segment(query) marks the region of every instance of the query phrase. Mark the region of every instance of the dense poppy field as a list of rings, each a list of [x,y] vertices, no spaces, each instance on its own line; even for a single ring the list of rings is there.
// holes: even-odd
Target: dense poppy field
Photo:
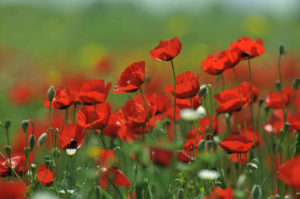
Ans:
[[[147,72],[148,63],[138,60],[123,69],[117,82],[110,82],[102,79],[68,80],[57,86],[50,86],[47,93],[43,93],[45,101],[44,106],[48,113],[44,120],[26,119],[22,121],[20,130],[13,139],[10,133],[11,120],[0,122],[7,141],[0,151],[0,198],[131,198],[174,198],[178,199],[189,198],[225,199],[240,198],[299,198],[300,184],[300,78],[295,78],[290,85],[285,84],[281,63],[286,53],[284,46],[280,46],[274,57],[278,56],[278,64],[272,68],[276,73],[276,79],[270,80],[267,71],[257,74],[251,71],[256,59],[264,54],[265,48],[261,39],[255,39],[245,36],[239,38],[222,51],[209,56],[201,61],[201,69],[215,80],[215,83],[205,83],[196,72],[188,71],[178,74],[176,60],[184,46],[178,37],[161,41],[152,50],[145,49],[155,61],[169,64],[169,70],[148,76]],[[9,97],[15,103],[21,105],[31,98],[34,92],[23,84],[11,90]],[[123,100],[123,104],[108,101],[108,96],[111,90],[114,96]],[[107,68],[110,60],[102,60],[97,66],[104,72]],[[170,78],[174,81],[171,85],[164,85],[161,80]],[[267,87],[269,81],[276,82],[273,87]],[[267,90],[267,95],[261,95],[261,90]],[[247,69],[237,70],[241,67]]]

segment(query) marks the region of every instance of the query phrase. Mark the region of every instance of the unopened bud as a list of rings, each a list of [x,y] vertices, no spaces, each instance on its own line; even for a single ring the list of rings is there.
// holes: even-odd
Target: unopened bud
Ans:
[[[10,126],[11,124],[11,121],[7,119],[4,124],[4,126],[7,130]]]
[[[203,152],[205,149],[205,141],[203,140],[202,139],[198,145],[198,152]]]
[[[55,96],[55,89],[53,85],[49,87],[48,92],[48,99],[51,103],[52,102]]]
[[[281,83],[278,79],[275,84],[277,89],[280,90],[281,88]]]
[[[262,191],[260,186],[258,185],[254,185],[252,189],[252,195],[253,199],[260,199],[262,195]]]
[[[286,51],[283,45],[280,45],[279,50],[280,55],[284,55],[286,52]]]
[[[285,122],[284,125],[284,131],[287,132],[290,126],[290,123],[289,122]]]
[[[177,192],[177,199],[183,199],[184,197],[184,190],[181,188],[179,188]]]
[[[38,146],[40,146],[45,142],[47,137],[47,133],[43,133],[38,139]]]
[[[11,155],[11,146],[10,145],[6,145],[5,148],[5,152],[6,154],[10,159]]]
[[[208,91],[208,85],[206,84],[202,84],[200,87],[198,94],[199,97],[202,98],[200,97],[205,97],[207,95]]]
[[[29,139],[30,152],[31,151],[32,152],[35,146],[36,140],[34,135],[31,135]]]
[[[298,77],[294,79],[293,84],[294,89],[297,90],[300,84],[300,78]]]
[[[213,145],[213,141],[209,140],[207,142],[207,151],[210,151]]]
[[[263,105],[264,101],[264,99],[265,98],[261,97],[259,99],[259,106]]]
[[[22,123],[22,127],[24,132],[27,132],[29,124],[29,121],[27,120],[23,120]]]
[[[59,158],[60,154],[60,152],[58,148],[57,147],[53,149],[52,154],[53,152],[53,157],[55,158]]]

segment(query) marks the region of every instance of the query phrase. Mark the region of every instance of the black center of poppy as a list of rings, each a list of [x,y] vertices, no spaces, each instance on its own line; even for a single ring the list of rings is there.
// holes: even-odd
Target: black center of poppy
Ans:
[[[77,147],[77,140],[73,139],[72,139],[68,148],[72,149],[76,149]]]

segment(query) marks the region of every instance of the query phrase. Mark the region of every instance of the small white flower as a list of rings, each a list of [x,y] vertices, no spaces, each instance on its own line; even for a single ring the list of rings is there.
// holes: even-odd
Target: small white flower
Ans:
[[[182,109],[180,112],[180,117],[184,120],[189,121],[193,121],[203,118],[206,114],[206,113],[205,109],[201,106],[200,106],[196,109],[198,110],[188,109]]]
[[[217,171],[211,170],[207,170],[205,169],[198,172],[198,177],[204,180],[214,180],[218,178],[219,177],[219,173]]]

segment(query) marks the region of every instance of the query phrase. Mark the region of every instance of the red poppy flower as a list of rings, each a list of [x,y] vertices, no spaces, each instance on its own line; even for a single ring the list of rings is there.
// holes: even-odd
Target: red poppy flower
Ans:
[[[278,178],[280,179],[293,188],[298,191],[300,190],[300,177],[299,179],[300,173],[300,155],[297,155],[297,156],[290,160],[289,160],[286,162],[278,169],[277,174]]]
[[[192,103],[193,107],[191,107],[191,103],[190,98],[182,99],[177,98],[176,100],[176,104],[180,109],[189,108],[197,109],[202,103],[202,102],[201,98],[197,95],[196,95],[192,97]],[[174,98],[173,95],[171,99],[174,101]]]
[[[173,157],[173,152],[169,150],[157,147],[151,147],[149,148],[150,156],[151,160],[155,163],[161,166],[167,167],[170,164]]]
[[[64,124],[59,136],[59,143],[62,148],[67,149],[77,149],[84,143],[83,138],[85,134],[83,128],[76,124]]]
[[[210,55],[203,61],[202,62],[202,69],[206,72],[212,75],[217,75],[221,73],[225,70],[229,68],[231,68],[235,66],[239,63],[240,59],[240,57],[238,51],[234,50],[230,50],[226,49],[220,53],[216,53],[215,55]]]
[[[101,161],[100,163],[103,167],[108,168],[118,167],[118,164],[114,154],[116,152],[113,150],[108,150],[100,149],[99,152],[100,161]]]
[[[38,168],[37,176],[39,181],[42,185],[51,185],[53,182],[53,175],[51,171],[47,168],[45,164],[41,165]]]
[[[25,162],[25,158],[24,154],[15,154],[11,156],[11,163],[12,167],[16,172],[17,174],[21,175],[23,173],[23,169]],[[1,157],[0,158],[0,176],[7,176],[11,175],[10,167],[9,166],[5,160]],[[6,160],[10,159],[7,156],[6,155]],[[25,171],[29,170],[28,169],[26,166]]]
[[[282,102],[281,93],[280,91],[278,92],[269,92],[267,98],[266,96],[265,103],[270,107],[276,109],[281,109],[282,107]],[[289,105],[291,101],[294,91],[290,88],[288,87],[283,89],[283,102],[285,107]]]
[[[242,95],[246,97],[246,98],[250,100],[251,98],[251,86],[250,82],[242,82],[240,85],[240,90]],[[251,102],[255,102],[257,100],[258,96],[258,92],[257,88],[253,85],[253,100],[251,100]],[[238,90],[237,86],[235,89],[238,91]]]
[[[81,103],[89,105],[92,104],[101,103],[105,102],[106,99],[109,91],[111,87],[111,83],[109,82],[106,86],[104,80],[98,79],[100,80],[94,80],[86,81],[81,84],[80,89],[78,93],[78,97]]]
[[[223,141],[218,144],[227,152],[230,153],[244,153],[249,151],[252,147],[254,143],[248,138],[244,136],[240,135],[230,135],[223,139]]]
[[[292,126],[290,126],[292,129],[300,132],[300,112],[297,113],[288,117],[287,120],[290,124]]]
[[[146,97],[148,98],[150,104],[156,108],[156,114],[165,113],[166,113],[168,109],[170,106],[170,101],[168,97],[164,94],[152,94]]]
[[[194,76],[194,74],[192,72],[188,71],[184,73],[176,76],[176,98],[179,98],[184,99],[189,98],[195,96],[198,92],[200,88],[199,80],[199,76]],[[169,85],[165,87],[166,92],[167,92],[173,96],[174,94],[174,85]]]
[[[177,38],[179,37],[175,37],[171,39],[167,39],[164,41],[160,41],[159,45],[152,50],[150,52],[151,57],[155,60],[160,61],[169,61],[173,59],[180,53],[182,46],[181,41]]]
[[[130,181],[128,179],[120,170],[116,169],[102,167],[100,171],[100,184],[101,188],[106,189],[107,186],[109,182],[114,184],[116,186],[123,186],[127,187],[131,185]]]
[[[26,192],[27,188],[25,184],[21,182],[5,181],[0,181],[0,199],[26,199]]]
[[[263,42],[261,39],[257,39],[257,41],[256,41],[249,37],[242,37],[238,39],[237,42],[232,42],[230,45],[231,50],[238,50],[240,53],[241,59],[247,59],[248,57],[253,58],[261,55],[264,53],[265,49],[263,46]]]
[[[103,129],[106,125],[109,119],[111,111],[111,107],[109,103],[105,102],[104,103],[98,104],[95,106],[86,106],[79,110],[76,115],[77,120],[79,125],[84,128],[90,128],[91,125],[93,129]],[[96,111],[95,109],[96,107]]]
[[[214,96],[214,99],[219,103],[219,107],[216,110],[217,113],[228,113],[240,111],[242,108],[241,101],[242,99],[243,106],[244,108],[248,106],[249,102],[248,98],[241,94],[241,99],[240,99],[238,90],[234,88],[235,89],[226,90]]]
[[[223,189],[219,187],[212,187],[212,191],[209,195],[205,196],[205,199],[234,199],[234,194],[232,188],[224,189]]]
[[[177,157],[177,160],[181,162],[187,163],[191,162],[191,156],[189,154],[182,150],[178,150],[176,153]]]
[[[251,141],[254,141],[254,131],[253,126],[247,126],[247,132],[245,128],[246,127],[241,128],[241,135],[248,137]],[[259,144],[261,141],[261,137],[258,137],[257,135],[257,131],[255,128],[255,144]]]
[[[116,86],[114,86],[113,94],[120,93],[128,93],[137,91],[144,82],[145,80],[145,62],[143,61],[139,61],[141,62],[136,62],[127,67],[122,73],[120,78]]]
[[[55,88],[55,96],[51,104],[51,108],[54,109],[63,109],[67,108],[74,103],[74,100],[73,95],[71,95],[68,89],[64,88]],[[50,104],[50,100],[49,102],[48,100],[44,102],[44,106],[48,108],[49,108]]]
[[[167,111],[167,115],[168,119],[171,119],[169,120],[174,121],[174,108],[172,105]],[[177,105],[176,107],[176,113],[175,118],[176,116],[175,120],[177,120],[175,121],[180,120],[180,109]]]
[[[274,110],[271,115],[269,120],[267,122],[264,127],[264,129],[267,133],[280,136],[280,132],[281,130],[284,126],[284,122],[283,115],[281,110]]]
[[[121,115],[122,113],[125,120],[127,126],[133,129],[136,128],[142,127],[146,124],[147,120],[147,112],[145,107],[144,102],[141,95],[138,95],[132,99],[128,100],[125,104],[121,109]],[[155,113],[156,112],[155,107],[151,106],[151,105],[147,99],[146,97],[147,108],[148,106],[149,117],[151,118]]]

